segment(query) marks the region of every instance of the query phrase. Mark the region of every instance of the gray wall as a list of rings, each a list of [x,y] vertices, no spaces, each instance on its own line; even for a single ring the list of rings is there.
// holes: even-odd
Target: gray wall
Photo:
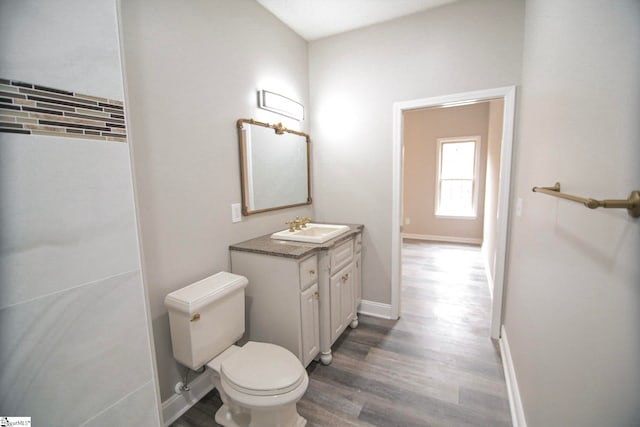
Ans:
[[[365,223],[364,243],[366,257],[363,263],[363,299],[390,305],[391,295],[392,120],[392,104],[396,102],[453,93],[513,85],[520,82],[523,34],[524,2],[511,0],[463,1],[363,29],[311,42],[309,52],[312,136],[315,142],[314,155],[315,207],[317,216],[330,221]]]
[[[326,221],[365,223],[367,254],[364,275],[364,299],[390,303],[391,175],[391,110],[392,102],[520,83],[524,2],[503,0],[468,1],[311,43],[307,70],[307,44],[254,2],[199,1],[150,3],[139,0],[123,4],[124,45],[129,99],[130,127],[145,270],[164,400],[181,374],[171,355],[167,316],[161,301],[167,293],[228,266],[227,244],[283,228],[282,222],[292,216],[314,214]],[[600,425],[624,426],[640,424],[640,336],[636,329],[640,318],[640,227],[622,211],[589,211],[581,206],[530,192],[531,186],[561,182],[565,191],[598,198],[624,197],[639,185],[640,87],[640,4],[636,0],[607,1],[528,0],[523,73],[514,169],[514,197],[524,198],[523,216],[512,217],[505,310],[505,324],[529,426]],[[140,276],[127,144],[0,134],[0,190],[2,194],[0,328],[1,336],[0,413],[25,413],[50,425],[127,423],[146,426],[159,424],[143,287]],[[109,1],[39,1],[0,2],[0,76],[116,99],[122,98],[114,4]],[[231,224],[229,204],[240,200],[235,120],[243,116],[271,122],[280,119],[254,107],[257,88],[270,88],[310,104],[314,162],[314,206],[246,218],[242,223]]]
[[[625,210],[589,210],[579,204],[531,192],[531,187],[552,185],[558,180],[566,193],[595,198],[625,198],[640,187],[640,26],[640,2],[633,0],[611,2],[595,0],[529,0],[527,4],[522,86],[515,172],[514,195],[523,198],[523,215],[512,220],[508,270],[505,324],[527,419],[528,426],[640,426],[640,220],[631,218]]]
[[[257,89],[268,89],[299,101],[308,108],[307,43],[254,1],[194,0],[177,2],[171,0],[151,1],[135,0],[122,3],[123,42],[131,144],[133,149],[136,196],[142,239],[144,275],[149,295],[162,401],[173,395],[173,388],[186,370],[173,360],[169,330],[168,315],[163,303],[166,294],[219,271],[229,269],[228,245],[285,228],[284,222],[296,216],[312,216],[312,208],[307,206],[246,217],[239,223],[232,224],[230,203],[240,202],[240,176],[236,119],[251,118],[271,123],[282,121],[285,127],[307,132],[307,122],[297,122],[256,108]]]
[[[0,133],[0,192],[2,196],[0,231],[0,367],[0,415],[31,416],[34,425],[159,425],[159,415],[146,304],[140,269],[128,144],[71,138]],[[121,101],[123,96],[115,2],[108,0],[62,0],[50,1],[23,0],[0,2],[0,77],[28,82]]]

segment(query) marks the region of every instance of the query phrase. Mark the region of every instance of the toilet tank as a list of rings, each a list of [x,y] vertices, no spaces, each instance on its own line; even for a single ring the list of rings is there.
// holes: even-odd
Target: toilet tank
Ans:
[[[173,352],[175,360],[195,371],[229,347],[243,336],[245,329],[244,302],[244,289],[249,281],[245,277],[226,272],[221,272],[168,294],[165,298],[165,305],[168,309]]]

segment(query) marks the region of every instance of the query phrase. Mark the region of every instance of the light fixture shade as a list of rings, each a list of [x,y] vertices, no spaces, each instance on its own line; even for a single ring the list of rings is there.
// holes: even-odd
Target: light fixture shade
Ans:
[[[287,97],[265,90],[260,90],[258,93],[258,106],[263,109],[295,119],[299,121],[304,119],[304,106],[301,104]]]

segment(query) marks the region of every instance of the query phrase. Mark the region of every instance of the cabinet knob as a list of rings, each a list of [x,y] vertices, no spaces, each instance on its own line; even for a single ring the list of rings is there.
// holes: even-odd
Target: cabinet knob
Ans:
[[[201,317],[199,313],[195,313],[197,314],[194,314],[190,321],[192,322],[200,320],[200,316]]]
[[[318,300],[319,300],[319,293],[317,292],[316,291],[313,295],[313,299]]]
[[[316,272],[315,269],[311,269],[310,271],[309,269],[309,273],[312,275],[315,275]]]
[[[348,273],[342,276],[342,281],[345,282],[349,279],[349,275],[351,274]]]

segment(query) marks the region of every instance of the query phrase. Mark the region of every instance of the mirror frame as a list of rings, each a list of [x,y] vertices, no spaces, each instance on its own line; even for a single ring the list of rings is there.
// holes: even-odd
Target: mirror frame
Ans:
[[[241,119],[237,120],[236,125],[238,130],[240,161],[241,182],[242,204],[242,215],[246,216],[276,210],[300,206],[312,204],[310,167],[311,161],[311,140],[309,135],[303,132],[293,130],[285,128],[281,123],[273,124],[257,121],[253,119]],[[307,200],[304,202],[287,205],[276,206],[267,208],[252,210],[249,209],[248,181],[247,170],[247,157],[246,144],[244,136],[244,124],[248,124],[260,126],[273,129],[276,135],[281,135],[285,133],[289,133],[305,137],[307,156]]]

